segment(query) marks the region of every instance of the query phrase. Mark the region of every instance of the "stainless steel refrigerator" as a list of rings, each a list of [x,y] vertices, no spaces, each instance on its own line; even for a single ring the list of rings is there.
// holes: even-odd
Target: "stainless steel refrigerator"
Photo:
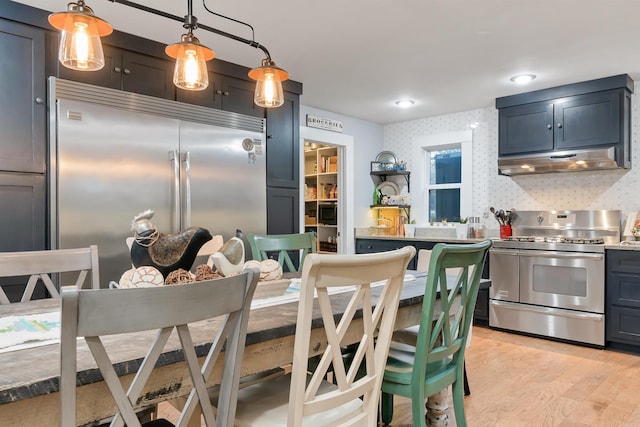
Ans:
[[[99,249],[101,286],[106,287],[111,280],[118,281],[123,272],[132,267],[125,239],[132,235],[131,222],[136,214],[148,209],[156,211],[151,223],[162,233],[172,233],[190,226],[201,226],[227,240],[239,229],[246,233],[266,233],[266,171],[264,123],[263,119],[58,79],[49,78],[50,121],[50,161],[51,243],[53,248],[72,248],[97,244]]]

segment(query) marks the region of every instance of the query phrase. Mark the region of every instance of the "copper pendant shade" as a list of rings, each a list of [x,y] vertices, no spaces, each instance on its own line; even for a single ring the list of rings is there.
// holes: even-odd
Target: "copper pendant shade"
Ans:
[[[215,55],[213,51],[200,43],[198,39],[193,35],[190,29],[188,34],[183,34],[181,42],[170,45],[165,48],[165,53],[172,58],[176,59],[173,81],[177,87],[187,90],[203,90],[207,88],[209,84],[206,62],[214,58]]]
[[[287,80],[289,76],[288,72],[278,67],[270,58],[266,58],[262,62],[261,66],[250,71],[248,75],[251,79],[256,80],[256,88],[254,96],[254,101],[256,105],[266,108],[274,108],[283,105],[284,101],[283,91],[281,82]]]
[[[112,33],[113,29],[109,23],[95,16],[92,9],[85,4],[83,0],[68,4],[67,11],[51,14],[48,18],[49,23],[54,27],[62,32],[59,50],[59,61],[65,66],[72,69],[83,71],[95,71],[104,67],[104,56],[100,37],[106,36]]]
[[[261,65],[248,73],[249,77],[257,82],[254,98],[255,105],[266,108],[280,107],[284,102],[282,82],[289,78],[289,73],[275,65],[266,47],[252,39],[248,39],[214,28],[198,24],[197,19],[193,14],[193,0],[187,0],[187,15],[183,18],[128,0],[109,0],[113,3],[117,3],[159,16],[182,22],[188,34],[183,34],[179,43],[171,44],[165,48],[165,53],[176,60],[173,81],[178,88],[189,90],[205,90],[209,85],[206,61],[212,60],[215,55],[213,51],[202,44],[193,34],[194,30],[201,28],[218,35],[229,38],[262,50],[266,56]],[[61,40],[59,50],[59,60],[66,67],[81,71],[95,71],[104,67],[104,57],[100,37],[112,34],[113,28],[109,23],[95,16],[92,9],[85,4],[84,0],[79,0],[68,4],[66,12],[52,13],[48,19],[50,24],[61,32]],[[203,0],[203,6],[210,13],[250,28],[253,35],[253,27],[247,23],[216,13],[208,8]]]

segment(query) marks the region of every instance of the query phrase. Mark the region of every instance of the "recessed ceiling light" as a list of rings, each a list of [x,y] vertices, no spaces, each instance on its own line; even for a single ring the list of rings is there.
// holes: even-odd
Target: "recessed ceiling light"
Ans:
[[[401,108],[408,108],[415,104],[415,101],[414,101],[410,99],[406,99],[404,100],[400,100],[395,102],[396,105]]]
[[[526,84],[536,78],[536,75],[532,74],[519,74],[521,75],[517,75],[510,78],[511,81],[517,84]]]
[[[480,123],[478,121],[474,121],[469,123],[469,128],[474,129],[478,128],[478,127]]]

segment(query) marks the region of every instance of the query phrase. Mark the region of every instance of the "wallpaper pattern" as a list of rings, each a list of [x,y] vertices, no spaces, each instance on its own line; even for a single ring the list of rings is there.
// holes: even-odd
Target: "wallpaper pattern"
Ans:
[[[640,149],[637,144],[640,119],[635,103],[637,97],[632,95],[632,169],[622,170],[563,173],[511,177],[499,176],[497,170],[498,136],[498,112],[494,106],[479,109],[387,125],[384,129],[384,148],[396,153],[399,160],[406,160],[408,170],[412,170],[411,148],[413,139],[420,136],[468,130],[471,123],[478,122],[478,127],[473,130],[473,193],[472,208],[474,216],[488,216],[489,207],[523,210],[580,209],[620,209],[624,218],[627,212],[640,210]],[[483,220],[488,228],[497,228],[497,222],[490,217]],[[640,91],[640,83],[636,83],[634,93]]]

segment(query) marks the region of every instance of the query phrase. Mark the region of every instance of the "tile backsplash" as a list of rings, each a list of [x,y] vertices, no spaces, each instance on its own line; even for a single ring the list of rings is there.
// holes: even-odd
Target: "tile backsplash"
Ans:
[[[490,206],[505,209],[530,210],[573,209],[620,209],[624,218],[627,212],[640,210],[640,150],[636,145],[639,137],[638,130],[640,118],[636,105],[637,95],[632,95],[632,168],[628,170],[592,171],[509,177],[498,175],[497,163],[498,149],[498,112],[493,105],[485,108],[386,125],[384,129],[384,148],[396,153],[399,159],[407,161],[407,170],[415,169],[412,164],[412,142],[414,138],[451,132],[467,131],[471,123],[478,122],[478,127],[473,130],[473,188],[472,211],[475,216],[489,216],[482,221],[490,228],[497,228],[498,224],[489,215],[488,210]],[[636,94],[640,89],[640,82],[636,82],[634,90]]]

